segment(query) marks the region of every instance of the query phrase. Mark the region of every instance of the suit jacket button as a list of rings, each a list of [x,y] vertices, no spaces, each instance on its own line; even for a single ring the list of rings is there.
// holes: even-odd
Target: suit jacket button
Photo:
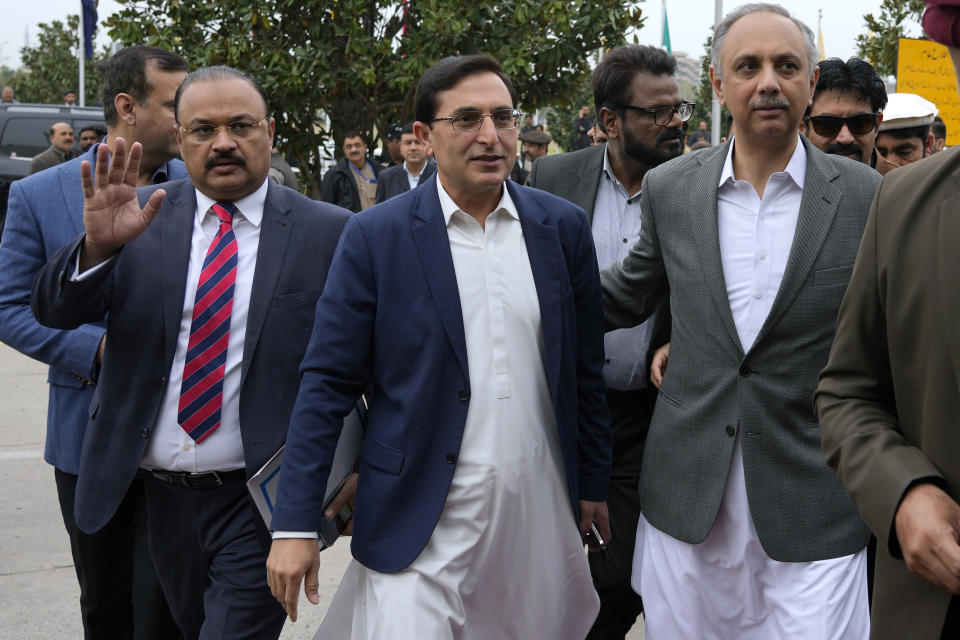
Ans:
[[[446,454],[445,458],[447,463],[454,464],[457,462],[457,454],[453,452],[451,452]]]
[[[148,438],[149,434],[149,430],[145,428],[141,430],[141,435],[144,439]]]
[[[470,391],[465,389],[463,389],[458,392],[458,399],[462,401],[466,401],[470,399]]]
[[[750,368],[746,365],[744,365],[740,367],[739,371],[740,375],[745,377],[749,376],[752,372]]]
[[[735,430],[733,426],[729,424],[725,426],[725,430],[728,436],[733,437],[735,434]]]
[[[165,386],[167,380],[165,376],[162,376],[160,379],[160,384],[161,386]]]

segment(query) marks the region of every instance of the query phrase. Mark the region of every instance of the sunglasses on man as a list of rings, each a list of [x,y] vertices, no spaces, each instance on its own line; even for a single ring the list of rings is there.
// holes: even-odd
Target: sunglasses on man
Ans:
[[[856,136],[863,135],[873,130],[877,125],[877,115],[867,112],[844,117],[829,115],[810,116],[808,119],[817,134],[824,137],[834,137],[839,134],[845,123],[851,134]]]

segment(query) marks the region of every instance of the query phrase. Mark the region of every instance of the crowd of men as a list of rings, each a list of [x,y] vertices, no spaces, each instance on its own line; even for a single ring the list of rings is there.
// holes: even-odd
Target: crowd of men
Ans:
[[[144,45],[121,49],[101,69],[106,132],[80,130],[81,153],[72,159],[73,131],[63,122],[50,130],[49,165],[12,185],[0,254],[0,341],[51,366],[46,447],[81,590],[85,638],[277,638],[286,618],[296,621],[299,593],[318,603],[319,529],[349,503],[352,561],[319,630],[319,638],[623,638],[643,613],[648,638],[942,638],[960,633],[960,433],[950,425],[960,409],[958,164],[935,105],[914,94],[889,94],[865,60],[818,59],[812,31],[777,4],[750,4],[731,11],[715,28],[709,69],[713,90],[732,115],[731,139],[710,147],[704,123],[687,136],[694,105],[679,92],[676,59],[657,47],[629,45],[607,51],[592,73],[593,105],[580,110],[576,151],[549,155],[550,137],[520,112],[511,79],[490,55],[450,56],[430,67],[416,84],[412,122],[390,128],[378,158],[356,130],[341,135],[342,160],[322,178],[322,202],[306,198],[276,147],[270,99],[253,76],[224,65],[195,69],[179,55]],[[355,474],[328,511],[323,500],[344,419],[363,394],[369,404]],[[929,0],[923,28],[960,62],[960,6],[949,0]],[[270,529],[251,500],[245,481],[286,445]]]

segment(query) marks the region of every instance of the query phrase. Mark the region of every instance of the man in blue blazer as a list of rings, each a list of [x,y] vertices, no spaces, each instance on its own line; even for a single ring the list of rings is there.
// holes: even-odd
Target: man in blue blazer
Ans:
[[[32,300],[36,316],[47,325],[65,329],[106,318],[109,337],[81,457],[76,509],[77,525],[84,531],[99,530],[122,501],[122,486],[141,470],[145,479],[150,551],[177,622],[186,638],[263,639],[279,637],[285,615],[267,589],[265,567],[269,537],[244,484],[283,444],[299,381],[297,368],[310,334],[315,303],[324,286],[328,264],[349,213],[331,205],[312,201],[267,179],[274,126],[263,91],[250,76],[229,67],[209,67],[189,73],[176,94],[177,137],[190,179],[136,192],[132,179],[141,149],[135,143],[128,152],[119,139],[109,170],[103,149],[98,153],[95,186],[89,165],[84,165],[84,233],[51,258],[38,277]]]
[[[506,181],[514,160],[520,115],[510,80],[489,55],[443,59],[423,75],[416,91],[417,136],[433,147],[439,173],[421,187],[368,210],[348,222],[318,308],[312,338],[301,368],[303,378],[291,425],[272,526],[276,531],[267,570],[272,590],[294,619],[300,582],[307,575],[306,595],[316,603],[317,540],[324,489],[343,417],[368,384],[373,390],[356,494],[352,550],[355,559],[320,633],[335,637],[448,637],[466,626],[474,637],[584,637],[599,608],[580,539],[595,521],[603,539],[609,536],[605,502],[610,470],[610,432],[602,375],[603,345],[598,273],[589,224],[582,210],[560,198]],[[351,593],[352,583],[374,585],[364,593]],[[352,616],[363,628],[346,629]],[[276,539],[300,533],[302,539]]]
[[[83,230],[83,197],[80,180],[82,161],[93,163],[98,143],[80,157],[12,183],[8,204],[8,215],[0,253],[0,341],[35,359],[50,365],[45,460],[54,467],[59,500],[80,587],[81,613],[86,639],[130,637],[166,639],[178,634],[147,552],[142,480],[134,479],[125,492],[121,507],[104,527],[91,535],[78,530],[73,515],[82,444],[105,341],[105,322],[85,324],[73,330],[56,330],[40,325],[29,310],[30,291],[36,274],[50,257]],[[104,146],[113,149],[117,137],[142,143],[145,157],[137,181],[140,186],[186,178],[186,170],[177,155],[172,106],[175,92],[186,73],[187,63],[179,55],[152,47],[134,46],[121,50],[103,64],[103,102],[108,131]]]

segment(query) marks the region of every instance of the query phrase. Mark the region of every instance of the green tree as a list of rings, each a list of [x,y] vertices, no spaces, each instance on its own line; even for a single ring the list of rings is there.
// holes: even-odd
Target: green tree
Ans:
[[[871,13],[864,16],[867,33],[857,36],[856,40],[859,56],[868,61],[874,66],[879,75],[884,76],[896,75],[899,38],[908,37],[903,24],[906,20],[911,19],[919,22],[925,6],[924,0],[882,0],[879,13],[875,15]]]
[[[61,103],[64,91],[71,89],[76,90],[79,81],[78,56],[79,39],[78,35],[79,15],[68,15],[66,24],[59,20],[39,24],[38,44],[21,48],[22,66],[15,79],[15,88],[18,99],[23,102],[52,103]],[[105,56],[102,51],[98,56],[95,51],[94,58],[85,62],[85,92],[86,104],[96,104],[99,81],[96,65]]]
[[[216,0],[119,0],[124,8],[106,21],[112,37],[126,44],[142,42],[178,51],[194,66],[225,63],[248,71],[259,80],[270,97],[283,150],[297,161],[314,192],[318,193],[323,146],[337,133],[356,128],[370,139],[389,123],[412,118],[412,90],[418,77],[436,60],[447,55],[486,52],[496,57],[516,82],[521,105],[532,110],[560,101],[578,91],[589,66],[585,53],[620,39],[622,33],[642,25],[641,12],[635,1],[595,0],[410,0],[237,0],[227,3]]]
[[[580,108],[584,105],[590,105],[592,117],[596,118],[591,83],[589,74],[585,73],[580,83],[580,89],[566,99],[558,103],[547,112],[545,127],[552,137],[559,148],[564,151],[571,151],[573,147],[574,135],[573,120],[578,117]]]

